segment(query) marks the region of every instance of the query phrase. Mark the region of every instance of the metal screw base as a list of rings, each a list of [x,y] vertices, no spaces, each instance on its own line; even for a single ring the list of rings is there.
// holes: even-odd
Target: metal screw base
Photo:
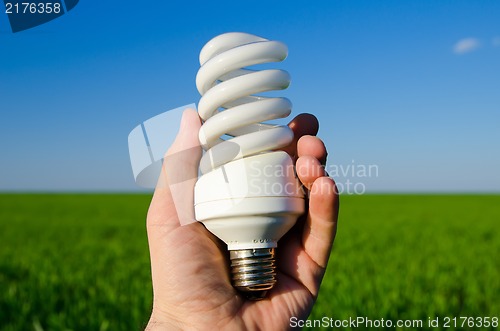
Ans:
[[[275,252],[274,248],[266,248],[264,249],[257,249],[235,250],[230,251],[231,269],[232,279],[234,287],[252,300],[260,300],[264,298],[269,290],[273,287],[276,282]]]

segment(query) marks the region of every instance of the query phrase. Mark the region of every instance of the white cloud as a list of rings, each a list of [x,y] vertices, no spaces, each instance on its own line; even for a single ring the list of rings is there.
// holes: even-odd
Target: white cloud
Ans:
[[[478,39],[474,38],[465,38],[460,40],[455,44],[453,48],[453,52],[456,54],[462,54],[474,51],[475,50],[480,47],[480,42]]]
[[[500,45],[500,38],[498,35],[497,37],[495,37],[492,39],[492,43],[494,47],[499,47]]]

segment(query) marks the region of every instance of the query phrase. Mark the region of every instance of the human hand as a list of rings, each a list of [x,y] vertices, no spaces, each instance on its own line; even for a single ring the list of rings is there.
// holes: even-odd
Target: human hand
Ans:
[[[179,210],[176,200],[186,201],[192,206],[194,186],[196,180],[201,151],[198,140],[198,130],[202,126],[195,110],[186,110],[183,116],[179,132],[164,161],[164,168],[150,206],[147,218],[147,229],[151,260],[153,288],[153,311],[146,330],[189,330],[222,329],[234,330],[247,329],[281,330],[289,328],[292,315],[302,320],[307,318],[315,301],[328,261],[336,230],[339,203],[339,199],[334,181],[327,177],[322,165],[326,162],[327,151],[321,140],[314,136],[318,130],[318,122],[314,116],[307,114],[298,115],[289,125],[295,135],[295,141],[285,149],[296,161],[297,175],[308,192],[306,200],[306,212],[280,241],[277,250],[277,284],[263,301],[248,301],[233,288],[230,281],[227,250],[222,242],[197,222],[181,226],[179,219],[194,214],[194,210]],[[190,189],[174,193],[167,181],[167,172],[182,172],[182,178],[192,178],[187,182]],[[174,164],[169,156],[178,153]]]

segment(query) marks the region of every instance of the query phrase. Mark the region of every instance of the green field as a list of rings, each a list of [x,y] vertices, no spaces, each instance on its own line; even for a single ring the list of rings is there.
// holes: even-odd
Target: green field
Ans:
[[[420,319],[427,322],[428,317],[500,317],[500,195],[463,195],[367,195],[362,196],[342,196],[339,230],[330,264],[316,305],[309,319],[320,319],[324,316],[339,319],[361,316],[376,320]],[[0,195],[0,330],[138,330],[146,326],[151,304],[151,289],[148,250],[145,228],[145,218],[150,195],[11,195]]]

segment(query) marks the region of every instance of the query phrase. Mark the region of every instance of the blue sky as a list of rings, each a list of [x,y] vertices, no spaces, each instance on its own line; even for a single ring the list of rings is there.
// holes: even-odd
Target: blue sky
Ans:
[[[218,34],[231,31],[242,31],[285,42],[289,47],[289,59],[275,67],[286,69],[292,76],[292,85],[282,94],[293,101],[295,115],[301,112],[313,112],[321,121],[320,135],[329,147],[329,166],[378,165],[378,176],[352,179],[363,184],[367,192],[500,192],[500,1],[350,1],[298,2],[253,1],[249,2],[178,2],[81,1],[72,11],[53,21],[30,30],[12,34],[5,14],[0,13],[0,109],[2,129],[0,133],[0,190],[7,191],[127,191],[136,190],[130,166],[127,144],[128,133],[142,121],[172,108],[199,101],[194,81],[198,66],[198,54],[205,42]]]

